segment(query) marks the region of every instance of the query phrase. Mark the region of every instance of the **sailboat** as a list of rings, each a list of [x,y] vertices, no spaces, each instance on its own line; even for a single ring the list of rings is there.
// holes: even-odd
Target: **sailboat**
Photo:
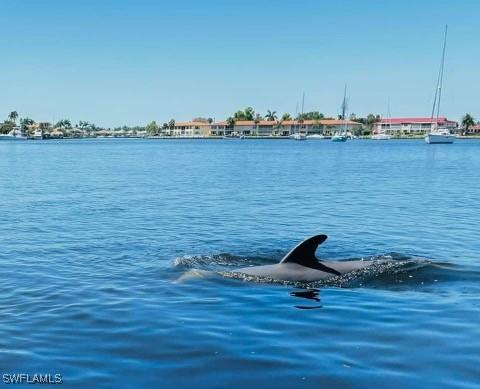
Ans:
[[[345,84],[344,92],[344,96],[342,104],[342,110],[343,128],[341,131],[337,131],[332,137],[332,141],[335,142],[346,142],[348,138],[347,135],[346,113],[347,108],[346,91],[346,86]]]
[[[378,132],[378,133],[371,136],[371,139],[374,140],[389,140],[391,139],[391,135],[386,133],[385,129],[383,129]],[[388,109],[387,107],[388,113],[388,127],[389,129],[391,128],[391,124],[390,105],[390,100],[388,100]]]
[[[299,127],[298,130],[292,135],[292,139],[297,140],[307,140],[307,136],[305,130],[303,133]],[[302,99],[301,122],[302,123],[304,119],[303,117],[304,115],[304,106],[305,92],[303,92]],[[298,109],[298,104],[297,106],[297,111]]]
[[[453,143],[455,139],[454,135],[450,133],[449,129],[445,127],[439,127],[438,123],[443,82],[443,78],[445,57],[446,44],[447,38],[448,27],[446,24],[445,29],[443,48],[441,60],[439,73],[437,81],[437,86],[435,94],[431,117],[431,121],[433,124],[433,130],[425,135],[425,141],[430,144],[449,144]],[[436,119],[434,123],[434,121],[435,109],[436,111]]]

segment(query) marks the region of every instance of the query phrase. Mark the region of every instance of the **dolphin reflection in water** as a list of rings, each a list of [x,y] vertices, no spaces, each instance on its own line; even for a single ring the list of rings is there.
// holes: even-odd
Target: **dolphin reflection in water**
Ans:
[[[356,260],[350,261],[330,261],[326,262],[318,260],[315,255],[318,246],[327,239],[327,235],[316,235],[305,240],[292,249],[278,264],[246,267],[237,269],[232,272],[236,273],[240,273],[252,276],[259,277],[270,278],[275,280],[297,282],[310,282],[321,281],[346,274],[356,270],[360,270],[372,265],[373,261]]]

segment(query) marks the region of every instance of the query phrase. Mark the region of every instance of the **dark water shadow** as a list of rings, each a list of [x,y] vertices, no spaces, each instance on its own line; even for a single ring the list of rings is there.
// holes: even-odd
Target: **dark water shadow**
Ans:
[[[289,295],[296,298],[311,300],[316,303],[320,303],[320,293],[318,289],[296,289],[298,290],[290,291]],[[322,304],[315,304],[311,305],[295,305],[294,307],[298,309],[307,310],[318,309],[322,308]]]

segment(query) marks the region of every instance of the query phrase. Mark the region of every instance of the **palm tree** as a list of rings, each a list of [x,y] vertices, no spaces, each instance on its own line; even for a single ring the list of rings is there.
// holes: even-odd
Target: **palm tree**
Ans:
[[[285,113],[285,115],[284,113],[281,119],[283,121],[288,121],[292,120],[291,115],[289,113]]]
[[[158,131],[159,127],[155,121],[153,121],[147,125],[146,128],[147,133],[151,136],[155,136],[158,135]]]
[[[262,117],[258,114],[257,113],[254,119],[254,121],[256,128],[256,136],[260,135],[258,133],[258,125],[259,123],[262,119]]]
[[[228,117],[226,121],[228,127],[234,128],[233,127],[235,124],[235,119],[232,117]]]
[[[175,121],[176,120],[172,119],[168,122],[168,126],[170,130],[170,135],[172,135],[173,130],[175,126]]]
[[[266,113],[265,118],[269,121],[275,121],[277,118],[276,111],[273,111],[267,110],[267,115]]]
[[[34,120],[33,120],[29,118],[24,118],[20,120],[20,124],[23,130],[27,130],[29,125],[30,126],[33,125],[35,123]]]
[[[18,118],[18,114],[17,111],[12,111],[8,116],[9,120],[14,123],[16,123],[16,119]]]
[[[275,129],[277,135],[284,135],[279,133],[279,132],[282,127],[283,123],[283,120],[277,120],[276,123],[273,128]]]
[[[71,122],[69,119],[63,119],[58,122],[57,121],[56,127],[58,127],[62,129],[70,129],[72,127]]]
[[[366,120],[366,124],[369,130],[371,131],[375,122],[379,121],[380,119],[379,115],[374,116],[376,115],[370,113],[369,115],[368,113]]]
[[[91,124],[87,121],[79,121],[78,127],[83,130],[87,129],[88,128],[92,128],[93,124]]]
[[[246,107],[244,111],[245,120],[249,121],[254,120],[255,111],[254,110],[252,107]]]
[[[475,125],[475,121],[473,117],[469,114],[467,113],[462,119],[463,134],[465,135],[467,134],[470,127]]]

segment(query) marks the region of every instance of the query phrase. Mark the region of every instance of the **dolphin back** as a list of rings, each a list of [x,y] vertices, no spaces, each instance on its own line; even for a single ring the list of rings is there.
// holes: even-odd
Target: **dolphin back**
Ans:
[[[319,262],[315,255],[316,250],[320,244],[327,240],[327,235],[316,235],[305,240],[292,249],[279,263],[295,263],[307,267],[319,270],[337,275],[341,275],[341,273]]]

